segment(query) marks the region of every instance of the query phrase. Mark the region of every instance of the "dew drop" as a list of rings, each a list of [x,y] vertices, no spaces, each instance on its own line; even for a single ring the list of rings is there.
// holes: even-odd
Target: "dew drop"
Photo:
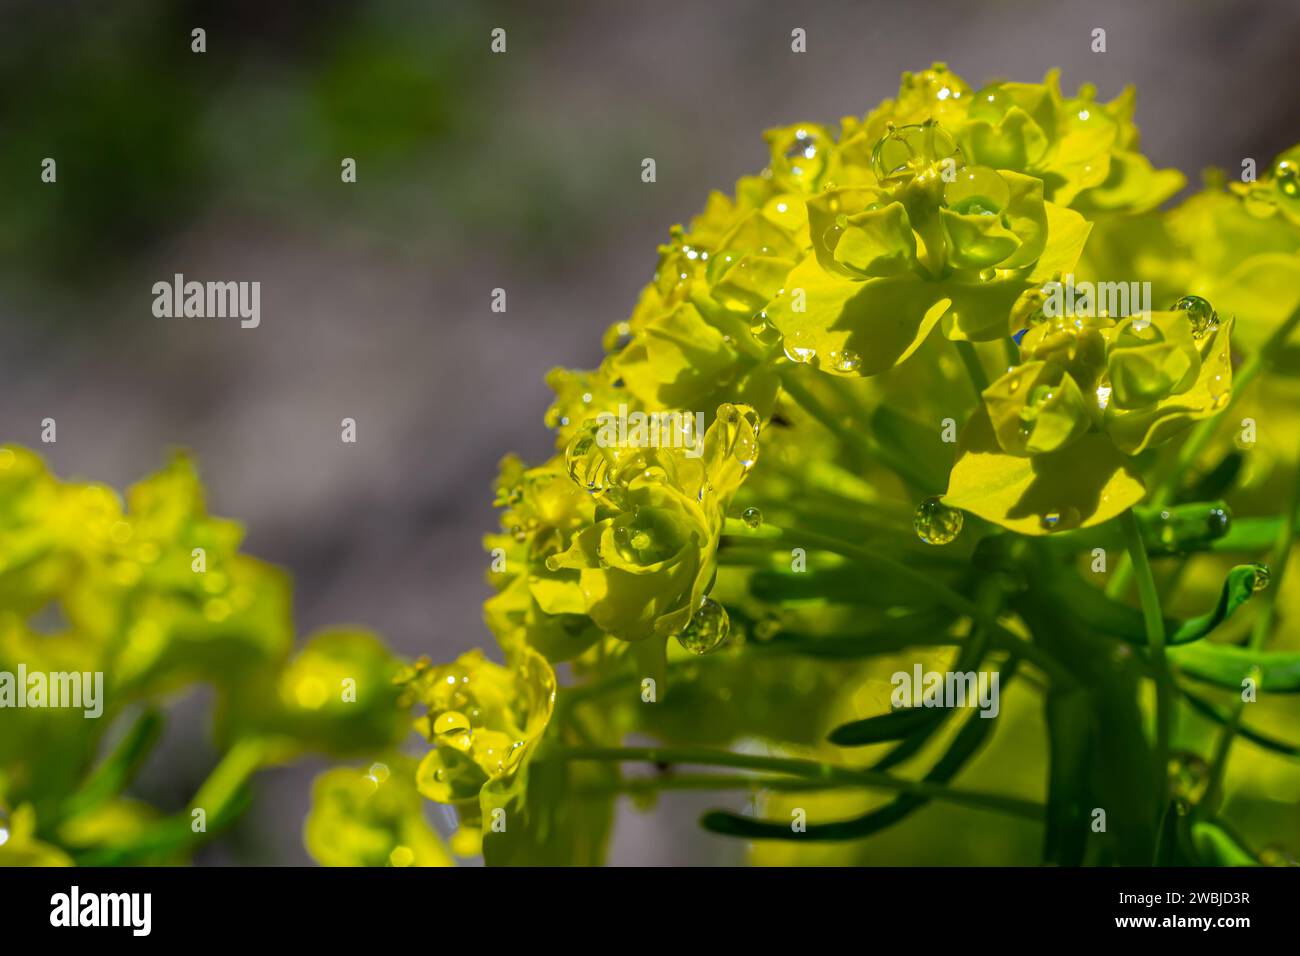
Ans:
[[[726,641],[730,631],[730,622],[728,614],[723,606],[710,598],[705,598],[686,627],[676,635],[677,642],[685,649],[697,655],[707,654],[717,649]]]
[[[749,529],[756,529],[761,526],[763,519],[761,511],[756,507],[751,507],[744,510],[742,514],[742,519]]]
[[[750,332],[757,342],[769,348],[781,340],[781,335],[778,329],[768,319],[766,311],[761,311],[754,318],[750,327]]]
[[[1277,160],[1273,168],[1273,180],[1279,192],[1287,198],[1292,199],[1300,198],[1300,165],[1293,159],[1284,159]]]
[[[856,351],[845,349],[836,352],[832,352],[830,356],[832,365],[837,371],[846,372],[855,372],[861,367],[861,357]]]
[[[1223,508],[1212,508],[1206,518],[1207,530],[1211,538],[1218,538],[1224,536],[1231,527],[1231,513]]]
[[[440,736],[451,733],[461,733],[471,730],[470,720],[460,711],[451,710],[443,713],[436,718],[434,725],[434,732]]]
[[[1040,517],[1040,526],[1045,530],[1051,532],[1070,529],[1079,523],[1079,512],[1070,506],[1062,509],[1053,509],[1046,512]]]
[[[1254,576],[1251,587],[1253,593],[1257,593],[1266,589],[1269,585],[1271,577],[1271,571],[1268,565],[1264,564],[1256,564],[1253,566]]]
[[[1172,310],[1186,312],[1193,337],[1198,340],[1217,330],[1218,326],[1218,315],[1208,301],[1201,297],[1193,295],[1189,295],[1181,298],[1173,305]]]
[[[959,510],[944,505],[940,496],[932,496],[923,500],[915,509],[913,524],[915,532],[920,540],[931,545],[947,545],[958,537],[964,525],[964,514]]]
[[[811,364],[815,363],[817,356],[816,350],[808,344],[808,334],[798,330],[785,338],[784,347],[785,354],[790,361],[799,364]]]

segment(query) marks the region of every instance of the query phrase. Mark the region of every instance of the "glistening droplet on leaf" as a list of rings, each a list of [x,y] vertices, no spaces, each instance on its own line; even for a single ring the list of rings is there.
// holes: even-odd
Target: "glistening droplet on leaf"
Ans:
[[[762,311],[753,317],[750,328],[750,333],[759,344],[769,348],[781,341],[780,331],[768,320],[766,311]]]
[[[1279,192],[1290,200],[1300,198],[1300,164],[1294,159],[1282,158],[1275,163],[1273,169],[1273,180]]]
[[[756,529],[761,526],[763,519],[761,511],[756,507],[751,507],[744,510],[742,514],[742,519],[748,528]]]
[[[808,334],[799,329],[785,337],[784,348],[785,354],[790,361],[799,364],[806,364],[815,365],[817,357],[816,349],[808,344]]]
[[[730,621],[726,609],[720,604],[710,598],[705,598],[684,629],[676,635],[677,642],[685,649],[696,654],[703,655],[715,650],[726,641],[730,631]]]
[[[1045,530],[1051,532],[1067,530],[1076,526],[1080,519],[1079,512],[1071,506],[1058,509],[1051,509],[1045,512],[1040,518],[1040,526]]]
[[[1266,589],[1270,583],[1271,575],[1271,570],[1267,564],[1256,564],[1254,567],[1254,577],[1252,581],[1252,591],[1257,593]]]
[[[721,437],[725,451],[735,458],[746,471],[753,467],[758,457],[758,437],[761,427],[761,419],[751,406],[725,403],[718,407],[717,416],[718,423],[722,428]]]
[[[830,352],[830,358],[832,366],[835,370],[843,372],[855,372],[861,365],[861,357],[857,352],[849,349]]]
[[[1174,304],[1173,311],[1181,311],[1187,314],[1193,337],[1199,339],[1218,329],[1218,315],[1209,302],[1200,296],[1190,295],[1181,298]]]
[[[915,510],[913,523],[915,532],[920,540],[931,545],[946,545],[957,538],[964,526],[964,516],[963,512],[943,504],[941,497],[931,496],[922,501]]]

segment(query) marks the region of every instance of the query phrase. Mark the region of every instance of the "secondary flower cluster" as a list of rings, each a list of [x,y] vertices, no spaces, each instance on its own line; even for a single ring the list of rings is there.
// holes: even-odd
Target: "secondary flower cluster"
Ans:
[[[120,793],[156,739],[163,718],[155,709],[176,692],[204,683],[215,689],[217,744],[224,751],[250,755],[244,773],[312,751],[337,755],[368,752],[394,744],[404,730],[392,679],[399,665],[376,638],[360,631],[334,630],[315,635],[295,655],[290,586],[284,571],[240,553],[241,526],[207,513],[201,484],[191,460],[178,454],[163,470],[130,488],[125,502],[107,485],[57,479],[35,454],[16,446],[0,446],[0,670],[103,675],[102,715],[86,720],[81,710],[5,709],[0,755],[0,865],[10,862],[178,862],[191,854],[204,834]],[[104,740],[117,736],[125,741],[105,765],[93,766]],[[220,823],[217,804],[208,803],[212,829]],[[132,725],[123,736],[118,718]]]

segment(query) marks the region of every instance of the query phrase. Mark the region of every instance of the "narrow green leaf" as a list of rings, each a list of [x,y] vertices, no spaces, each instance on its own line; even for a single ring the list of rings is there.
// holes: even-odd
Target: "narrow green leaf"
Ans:
[[[1275,652],[1257,651],[1230,645],[1199,642],[1170,650],[1170,659],[1182,674],[1214,685],[1240,691],[1245,677],[1256,676],[1259,689],[1281,693],[1300,692],[1300,652]]]
[[[1215,608],[1205,614],[1185,620],[1180,624],[1166,620],[1167,642],[1171,645],[1184,644],[1199,640],[1210,633],[1253,596],[1259,570],[1257,565],[1238,565],[1231,569],[1226,578]]]
[[[782,631],[767,642],[752,644],[747,648],[747,653],[791,654],[824,659],[854,659],[891,653],[910,647],[961,643],[961,638],[944,636],[953,616],[942,611],[926,610],[891,619],[885,625],[858,633],[820,637]]]
[[[904,707],[882,714],[843,724],[833,730],[827,738],[830,742],[839,746],[851,747],[868,745],[909,737],[915,732],[937,726],[943,719],[943,710],[923,707]]]
[[[1083,578],[1071,572],[1064,572],[1053,578],[1053,589],[1058,599],[1070,607],[1073,614],[1091,628],[1104,635],[1137,644],[1146,644],[1147,640],[1141,611],[1109,598],[1101,589],[1092,587]],[[1164,618],[1167,646],[1192,643],[1207,636],[1236,612],[1238,608],[1252,597],[1258,572],[1257,565],[1238,565],[1231,569],[1226,577],[1217,602],[1211,610],[1199,616],[1187,619]]]
[[[69,819],[101,805],[121,793],[136,775],[161,735],[164,722],[163,714],[151,708],[140,713],[111,754],[94,770],[79,790],[68,799],[60,811],[59,819]]]
[[[1258,860],[1224,829],[1218,825],[1207,821],[1202,821],[1193,824],[1191,829],[1193,842],[1197,851],[1206,863],[1221,866],[1259,866]]]
[[[710,832],[747,839],[805,840],[825,842],[863,838],[883,830],[904,819],[930,802],[930,798],[914,794],[902,794],[886,805],[856,818],[824,824],[809,824],[804,833],[793,833],[787,821],[762,820],[724,811],[710,811],[701,818],[701,827]],[[991,735],[1000,718],[987,719],[972,717],[966,721],[945,753],[923,778],[927,783],[946,784],[960,771]],[[1014,677],[1019,661],[1013,657],[1001,669],[1001,685],[1004,691]]]

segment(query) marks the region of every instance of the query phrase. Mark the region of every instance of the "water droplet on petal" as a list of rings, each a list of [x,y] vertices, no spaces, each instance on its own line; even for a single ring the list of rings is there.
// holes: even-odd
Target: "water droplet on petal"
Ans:
[[[1051,532],[1065,530],[1075,527],[1080,519],[1079,511],[1071,507],[1059,509],[1050,509],[1040,517],[1040,526],[1045,530]]]
[[[1209,302],[1200,296],[1189,295],[1181,298],[1173,305],[1172,310],[1186,312],[1193,337],[1198,340],[1217,330],[1218,326],[1218,315]]]
[[[675,636],[681,646],[692,653],[703,655],[715,650],[726,641],[730,631],[730,621],[727,612],[723,606],[710,598],[705,598],[701,605],[695,612],[687,626]]]
[[[1293,159],[1284,158],[1278,160],[1274,165],[1272,172],[1274,183],[1281,194],[1290,199],[1300,198],[1300,163]]]
[[[832,352],[830,356],[832,365],[837,371],[846,372],[855,372],[861,365],[861,356],[855,351],[848,349],[844,349],[836,352]]]
[[[915,508],[913,524],[915,532],[920,540],[931,545],[946,545],[956,539],[964,526],[964,515],[962,511],[944,505],[940,496],[933,496],[925,499]]]
[[[815,364],[817,356],[816,350],[809,343],[809,338],[807,333],[800,329],[785,337],[784,350],[785,354],[789,360],[797,364]]]

